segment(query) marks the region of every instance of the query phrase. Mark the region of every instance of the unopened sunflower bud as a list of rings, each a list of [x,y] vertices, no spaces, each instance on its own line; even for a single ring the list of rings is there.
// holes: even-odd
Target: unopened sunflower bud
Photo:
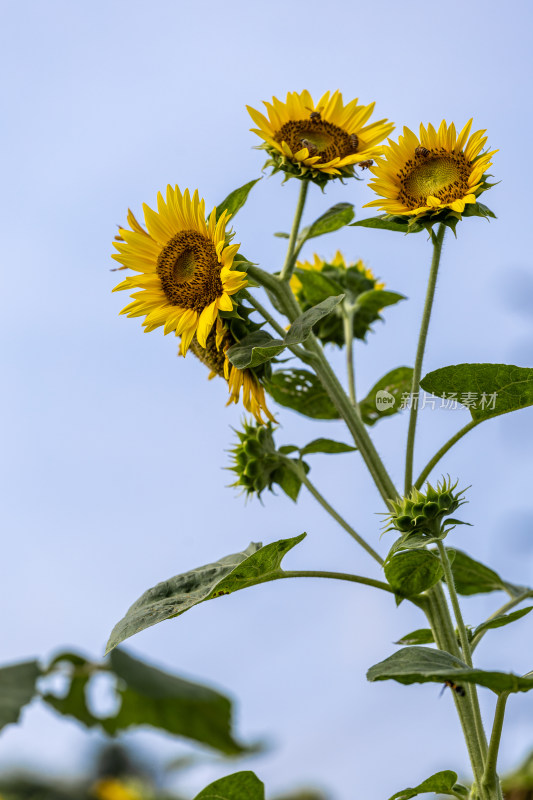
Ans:
[[[450,480],[442,480],[435,489],[431,484],[427,483],[425,494],[414,487],[408,496],[391,502],[393,511],[387,517],[388,523],[386,531],[396,530],[405,536],[416,534],[438,536],[445,531],[446,524],[445,519],[450,516],[465,502],[463,498],[464,490],[456,492],[457,482],[452,485]]]

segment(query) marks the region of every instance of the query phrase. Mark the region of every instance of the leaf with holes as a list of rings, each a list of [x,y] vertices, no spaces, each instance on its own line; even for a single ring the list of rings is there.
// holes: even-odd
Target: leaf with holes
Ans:
[[[266,390],[278,404],[289,408],[305,416],[316,419],[340,419],[339,414],[321,383],[314,373],[304,369],[288,369],[274,371],[266,383]]]
[[[533,689],[533,675],[518,676],[517,674],[492,671],[486,671],[469,667],[466,663],[447,652],[419,646],[412,646],[400,650],[368,670],[367,677],[368,681],[394,680],[403,684],[423,683],[430,682],[443,683],[448,680],[458,684],[471,683],[486,687],[497,693],[506,692],[524,692]]]
[[[249,194],[252,189],[262,178],[259,178],[251,181],[231,192],[216,208],[216,219],[218,220],[223,212],[226,210],[233,216],[243,207],[247,200]]]
[[[280,540],[263,547],[260,543],[253,543],[243,552],[227,556],[221,560],[176,576],[155,586],[144,593],[130,608],[123,619],[113,629],[105,652],[110,651],[124,640],[158,623],[178,616],[199,603],[257,584],[277,579],[282,576],[281,562],[286,553],[304,539],[305,533],[299,536]]]
[[[439,397],[450,399],[451,394],[468,408],[474,421],[481,421],[533,405],[533,369],[501,364],[480,363],[476,364],[463,364],[441,368],[429,373],[423,379],[420,384],[423,390]]]
[[[96,665],[75,653],[62,653],[55,658],[53,664],[71,665],[68,676],[70,684],[66,693],[62,698],[48,692],[42,699],[59,714],[76,719],[88,728],[99,727],[111,736],[134,727],[149,726],[208,746],[228,755],[237,755],[247,750],[234,739],[231,731],[232,715],[232,703],[226,696],[206,686],[186,680],[163,671],[132,657],[121,649],[114,649],[105,665]],[[107,675],[115,676],[118,680],[114,690],[120,703],[117,713],[108,717],[96,717],[91,709],[89,685],[92,678],[103,666]]]
[[[382,377],[372,388],[364,399],[359,403],[363,421],[369,426],[373,425],[381,419],[398,413],[401,409],[402,396],[411,391],[413,369],[409,367],[402,366],[392,370]]]

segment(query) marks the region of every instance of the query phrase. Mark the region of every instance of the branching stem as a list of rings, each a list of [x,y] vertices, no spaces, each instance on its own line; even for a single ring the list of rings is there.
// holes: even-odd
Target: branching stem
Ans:
[[[284,281],[288,281],[292,274],[294,267],[295,260],[294,256],[299,230],[301,220],[305,204],[307,193],[309,186],[309,180],[304,179],[300,181],[301,186],[294,218],[289,240],[285,262],[280,274],[280,279]]]

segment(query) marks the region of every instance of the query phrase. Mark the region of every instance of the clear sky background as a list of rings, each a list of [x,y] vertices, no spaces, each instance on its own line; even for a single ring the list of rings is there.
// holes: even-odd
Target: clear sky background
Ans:
[[[362,3],[333,0],[327,3],[169,2],[4,2],[2,6],[2,193],[3,328],[2,377],[4,536],[1,591],[3,662],[50,654],[61,646],[77,647],[97,658],[114,623],[146,588],[177,573],[242,549],[252,540],[266,542],[308,531],[308,538],[285,561],[291,568],[348,570],[380,576],[372,561],[303,493],[297,507],[284,495],[247,503],[229,488],[228,453],[242,409],[227,408],[224,382],[207,382],[205,368],[191,356],[178,361],[175,338],[144,334],[139,321],[117,316],[127,297],[112,293],[111,241],[129,206],[137,213],[169,182],[199,190],[210,208],[234,188],[260,175],[263,161],[244,106],[306,88],[315,96],[340,87],[346,100],[377,101],[376,114],[413,127],[443,119],[488,130],[490,148],[499,148],[492,171],[501,183],[483,198],[498,216],[498,221],[466,220],[446,243],[424,371],[463,361],[490,361],[533,367],[533,282],[529,199],[531,9],[530,2]],[[270,794],[306,783],[328,788],[334,800],[380,800],[440,769],[469,770],[451,697],[438,698],[438,687],[366,683],[365,670],[394,651],[392,642],[424,622],[418,613],[362,586],[288,581],[266,585],[206,605],[135,637],[129,651],[178,672],[219,686],[238,698],[237,729],[243,737],[269,739],[270,753],[241,763],[257,771]],[[482,424],[441,463],[441,470],[471,487],[463,516],[475,525],[453,533],[453,541],[516,582],[533,582],[531,468],[532,408]],[[350,228],[315,243],[318,254],[330,258],[339,246],[351,261],[362,257],[387,286],[408,296],[355,352],[361,394],[392,367],[412,363],[431,250],[425,237]],[[89,736],[79,727],[34,706],[0,738],[0,768],[26,762],[57,773],[81,767]],[[275,177],[263,179],[234,223],[244,253],[267,270],[279,269],[286,243],[271,234],[290,225],[299,184]],[[381,502],[355,453],[332,460],[315,455],[312,478],[330,500],[383,553],[390,542],[379,539]],[[528,617],[515,626],[487,636],[478,652],[481,665],[524,672],[533,668],[532,620]],[[533,747],[533,696],[511,699],[502,752],[503,765],[510,768]],[[465,409],[421,412],[416,456],[418,468],[470,417]],[[304,222],[309,222],[337,201],[353,202],[360,219],[373,194],[363,182],[312,190]],[[278,442],[304,443],[320,435],[343,438],[341,423],[315,423],[281,409]],[[407,419],[397,417],[377,425],[374,438],[396,481],[400,480]],[[211,764],[190,773],[184,785],[191,793],[240,765]],[[183,751],[181,744],[147,733],[135,737],[159,760]],[[489,595],[467,603],[468,623],[477,624],[505,600]],[[484,711],[493,709],[491,693],[481,689]]]

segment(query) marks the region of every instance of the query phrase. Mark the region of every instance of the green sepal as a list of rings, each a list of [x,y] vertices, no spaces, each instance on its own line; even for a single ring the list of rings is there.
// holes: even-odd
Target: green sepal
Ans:
[[[279,540],[263,547],[260,543],[251,543],[245,551],[227,556],[218,561],[175,576],[146,591],[129,609],[123,619],[119,621],[113,630],[105,652],[109,652],[126,639],[158,623],[178,616],[198,604],[235,591],[268,581],[275,580],[282,575],[281,562],[286,553],[302,541],[306,533],[292,538]]]

